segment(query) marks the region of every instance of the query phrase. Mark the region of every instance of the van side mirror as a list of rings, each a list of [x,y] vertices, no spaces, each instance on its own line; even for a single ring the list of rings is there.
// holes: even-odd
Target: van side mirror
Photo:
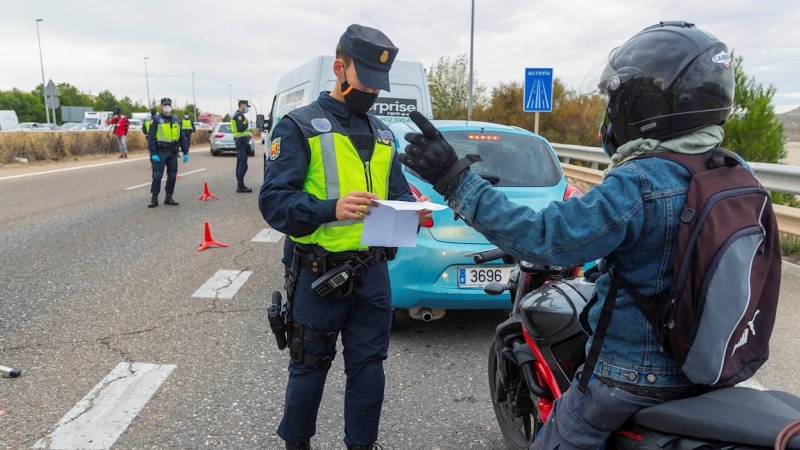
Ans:
[[[264,115],[262,114],[258,114],[256,117],[256,127],[262,130],[263,130],[265,123]]]

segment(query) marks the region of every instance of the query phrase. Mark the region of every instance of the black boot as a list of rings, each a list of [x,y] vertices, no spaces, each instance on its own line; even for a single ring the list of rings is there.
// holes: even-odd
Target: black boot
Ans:
[[[239,193],[248,193],[252,192],[252,189],[244,185],[244,184],[241,180],[239,183],[238,181],[238,186],[236,192]]]
[[[152,195],[152,196],[151,200],[148,206],[150,208],[157,207],[158,205],[158,195]]]
[[[305,441],[298,444],[291,444],[287,442],[286,445],[286,450],[313,450],[313,449],[310,445],[310,441]]]
[[[173,199],[171,194],[167,194],[163,204],[167,205],[177,206],[180,204],[174,200]]]

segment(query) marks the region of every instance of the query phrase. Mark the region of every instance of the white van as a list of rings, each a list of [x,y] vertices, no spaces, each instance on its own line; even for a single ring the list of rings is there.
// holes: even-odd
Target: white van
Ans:
[[[113,112],[109,111],[87,111],[84,118],[83,123],[88,124],[96,125],[100,129],[107,129],[109,126],[108,122],[113,115]]]
[[[409,114],[416,110],[432,120],[432,111],[431,100],[424,67],[420,62],[396,59],[391,66],[390,77],[391,92],[381,91],[372,110],[376,117],[387,124],[410,121]],[[332,91],[336,80],[333,71],[334,55],[324,55],[315,58],[283,76],[280,80],[274,96],[270,114],[270,121],[263,126],[267,132],[262,134],[262,144],[267,139],[272,127],[290,111],[309,104],[317,99],[322,91]]]
[[[0,131],[7,131],[12,129],[19,124],[18,118],[14,110],[0,110]]]

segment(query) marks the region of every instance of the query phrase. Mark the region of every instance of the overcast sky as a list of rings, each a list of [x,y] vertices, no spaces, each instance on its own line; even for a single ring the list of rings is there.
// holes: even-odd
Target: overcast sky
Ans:
[[[470,0],[385,0],[338,2],[302,0],[216,1],[151,0],[98,2],[66,0],[0,0],[0,89],[32,90],[41,80],[35,20],[39,18],[45,76],[57,83],[68,82],[93,95],[107,88],[120,98],[125,95],[143,103],[147,95],[144,56],[150,57],[147,62],[151,98],[171,97],[179,106],[192,101],[191,73],[195,71],[195,91],[199,108],[224,115],[229,109],[229,84],[234,98],[249,98],[260,111],[268,109],[280,76],[319,54],[332,54],[340,35],[351,22],[382,29],[400,50],[398,58],[421,61],[427,68],[440,57],[470,53]],[[525,67],[553,67],[555,75],[576,89],[595,62],[643,28],[662,20],[685,20],[709,31],[745,58],[745,71],[759,82],[777,88],[774,103],[778,113],[800,106],[800,0],[601,0],[476,0],[474,65],[480,82],[492,87],[502,82],[521,81]]]

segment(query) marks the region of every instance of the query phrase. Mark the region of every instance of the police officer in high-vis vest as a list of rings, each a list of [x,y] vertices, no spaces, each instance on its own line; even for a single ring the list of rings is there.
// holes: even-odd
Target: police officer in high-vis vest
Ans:
[[[244,178],[248,168],[247,160],[249,152],[251,135],[249,128],[248,121],[245,115],[249,110],[250,105],[247,100],[239,100],[238,105],[238,109],[231,118],[230,124],[237,152],[236,175],[238,183],[236,193],[251,193],[252,189],[244,185]]]
[[[157,110],[154,106],[150,110],[150,117],[146,119],[145,120],[143,124],[142,130],[146,137],[149,136],[149,129],[154,119],[157,114]]]
[[[178,168],[178,152],[183,151],[183,163],[188,162],[188,144],[181,132],[181,124],[179,119],[172,114],[172,101],[168,98],[161,99],[162,113],[155,116],[148,133],[148,144],[153,166],[153,177],[151,189],[152,198],[149,207],[158,207],[158,197],[161,187],[161,180],[165,166],[167,170],[167,180],[165,188],[166,196],[163,204],[176,206],[179,204],[172,197],[174,190]]]
[[[185,113],[182,121],[181,122],[181,132],[183,136],[186,140],[188,146],[190,147],[192,134],[196,131],[195,126],[190,117],[188,113]]]
[[[272,228],[287,234],[295,244],[291,270],[286,283],[290,360],[283,419],[277,431],[288,449],[310,449],[310,440],[316,431],[316,419],[327,374],[336,353],[337,337],[341,332],[346,383],[344,415],[345,429],[344,441],[348,449],[369,450],[380,447],[376,445],[385,382],[383,362],[387,357],[392,316],[390,280],[386,261],[394,257],[396,249],[364,246],[361,242],[364,215],[381,199],[415,201],[400,166],[392,132],[369,111],[381,90],[390,91],[389,72],[398,50],[381,31],[352,24],[340,38],[333,67],[337,80],[331,92],[322,92],[316,102],[290,112],[274,127],[259,205],[263,216]],[[346,269],[352,277],[330,292],[312,288],[313,282]],[[420,213],[421,224],[430,217],[430,211]]]

